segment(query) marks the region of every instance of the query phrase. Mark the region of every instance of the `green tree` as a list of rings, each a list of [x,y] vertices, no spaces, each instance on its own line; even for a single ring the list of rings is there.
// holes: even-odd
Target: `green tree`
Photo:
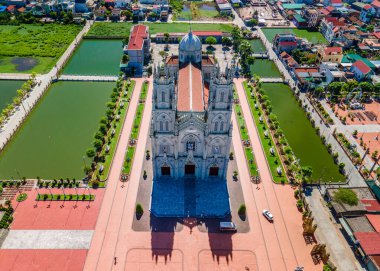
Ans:
[[[312,167],[310,166],[304,166],[300,168],[302,169],[301,170],[302,178],[303,180],[308,181],[311,177],[313,173]]]
[[[103,142],[101,140],[95,139],[93,142],[93,144],[94,148],[98,151],[100,151],[103,145]]]
[[[217,43],[217,41],[215,37],[210,36],[208,37],[207,37],[205,41],[207,45],[208,44],[210,46],[211,46]]]
[[[126,62],[127,64],[129,60],[129,56],[127,54],[123,54],[122,59],[122,63],[126,64]]]
[[[95,150],[93,148],[89,148],[86,152],[87,157],[91,158],[95,156]]]
[[[348,205],[352,206],[356,206],[358,203],[358,198],[356,193],[350,189],[346,188],[338,188],[338,191],[335,192],[333,196],[333,200],[338,203],[348,204]]]
[[[231,46],[232,44],[232,42],[230,38],[226,37],[222,37],[222,45],[225,46]]]

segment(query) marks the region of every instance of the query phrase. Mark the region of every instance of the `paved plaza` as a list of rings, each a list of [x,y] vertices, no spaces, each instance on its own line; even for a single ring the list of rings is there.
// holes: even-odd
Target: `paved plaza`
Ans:
[[[218,179],[197,180],[194,178],[184,178],[177,180],[169,178],[162,178],[153,181],[153,187],[151,208],[151,212],[158,217],[196,217],[200,218],[207,217],[226,217],[230,216],[229,198],[226,181]],[[213,197],[209,197],[211,193]]]

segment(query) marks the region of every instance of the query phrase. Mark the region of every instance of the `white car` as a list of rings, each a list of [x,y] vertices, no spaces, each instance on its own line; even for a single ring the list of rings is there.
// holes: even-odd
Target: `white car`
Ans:
[[[262,212],[265,217],[270,221],[273,221],[274,218],[270,211],[266,210],[262,210],[264,211]]]

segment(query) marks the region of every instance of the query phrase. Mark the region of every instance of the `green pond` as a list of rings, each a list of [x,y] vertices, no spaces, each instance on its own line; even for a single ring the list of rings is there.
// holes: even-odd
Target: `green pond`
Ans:
[[[344,176],[340,174],[337,165],[335,165],[332,157],[329,153],[307,118],[302,108],[299,106],[290,89],[286,84],[268,83],[263,85],[263,89],[270,99],[272,103],[273,113],[277,115],[280,125],[287,139],[295,154],[300,160],[301,166],[311,166],[313,169],[313,179],[317,180],[337,182],[342,182],[345,180]]]
[[[251,72],[253,74],[255,74],[261,77],[281,77],[281,73],[279,71],[274,62],[268,59],[255,59],[254,64],[250,66]]]
[[[262,39],[254,39],[249,41],[251,45],[251,47],[254,53],[266,52],[267,51],[264,45],[261,40]]]
[[[21,87],[24,82],[24,81],[4,80],[0,80],[0,112],[10,103],[11,103],[13,99],[16,95],[17,94],[17,90]]]
[[[90,161],[86,158],[83,162],[83,158],[87,149],[92,146],[93,136],[99,125],[100,118],[105,115],[107,101],[115,84],[111,82],[107,83],[81,82],[59,82],[52,85],[39,104],[34,110],[12,141],[0,154],[0,177],[5,179],[25,177],[34,178],[39,177],[48,179],[59,178],[82,178],[84,161],[88,166]]]
[[[262,28],[262,30],[269,42],[272,42],[273,39],[276,34],[292,33],[301,38],[306,38],[309,42],[316,43],[327,43],[326,39],[323,36],[320,32],[314,32],[303,29],[291,28]]]
[[[118,75],[120,69],[119,65],[123,53],[122,42],[121,40],[83,40],[72,57],[71,58],[64,69],[63,74],[84,75]]]

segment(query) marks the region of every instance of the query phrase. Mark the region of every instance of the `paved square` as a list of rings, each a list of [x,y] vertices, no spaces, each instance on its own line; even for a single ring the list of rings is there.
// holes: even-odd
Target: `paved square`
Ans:
[[[14,221],[11,226],[11,229],[15,230],[19,230],[23,229],[30,230],[34,229],[39,230],[67,229],[72,230],[92,230],[95,228],[96,222],[104,193],[104,189],[100,189],[96,190],[92,189],[90,193],[96,195],[95,200],[90,202],[86,201],[51,201],[36,201],[37,193],[35,190],[28,192],[28,199],[20,203],[14,200],[12,203],[15,209],[14,215]],[[51,193],[62,194],[62,189],[51,189]],[[66,194],[74,194],[76,193],[74,189],[65,189]],[[37,189],[40,194],[49,193],[48,189]],[[84,189],[77,189],[78,194],[82,194]],[[89,194],[87,190],[85,194]]]

